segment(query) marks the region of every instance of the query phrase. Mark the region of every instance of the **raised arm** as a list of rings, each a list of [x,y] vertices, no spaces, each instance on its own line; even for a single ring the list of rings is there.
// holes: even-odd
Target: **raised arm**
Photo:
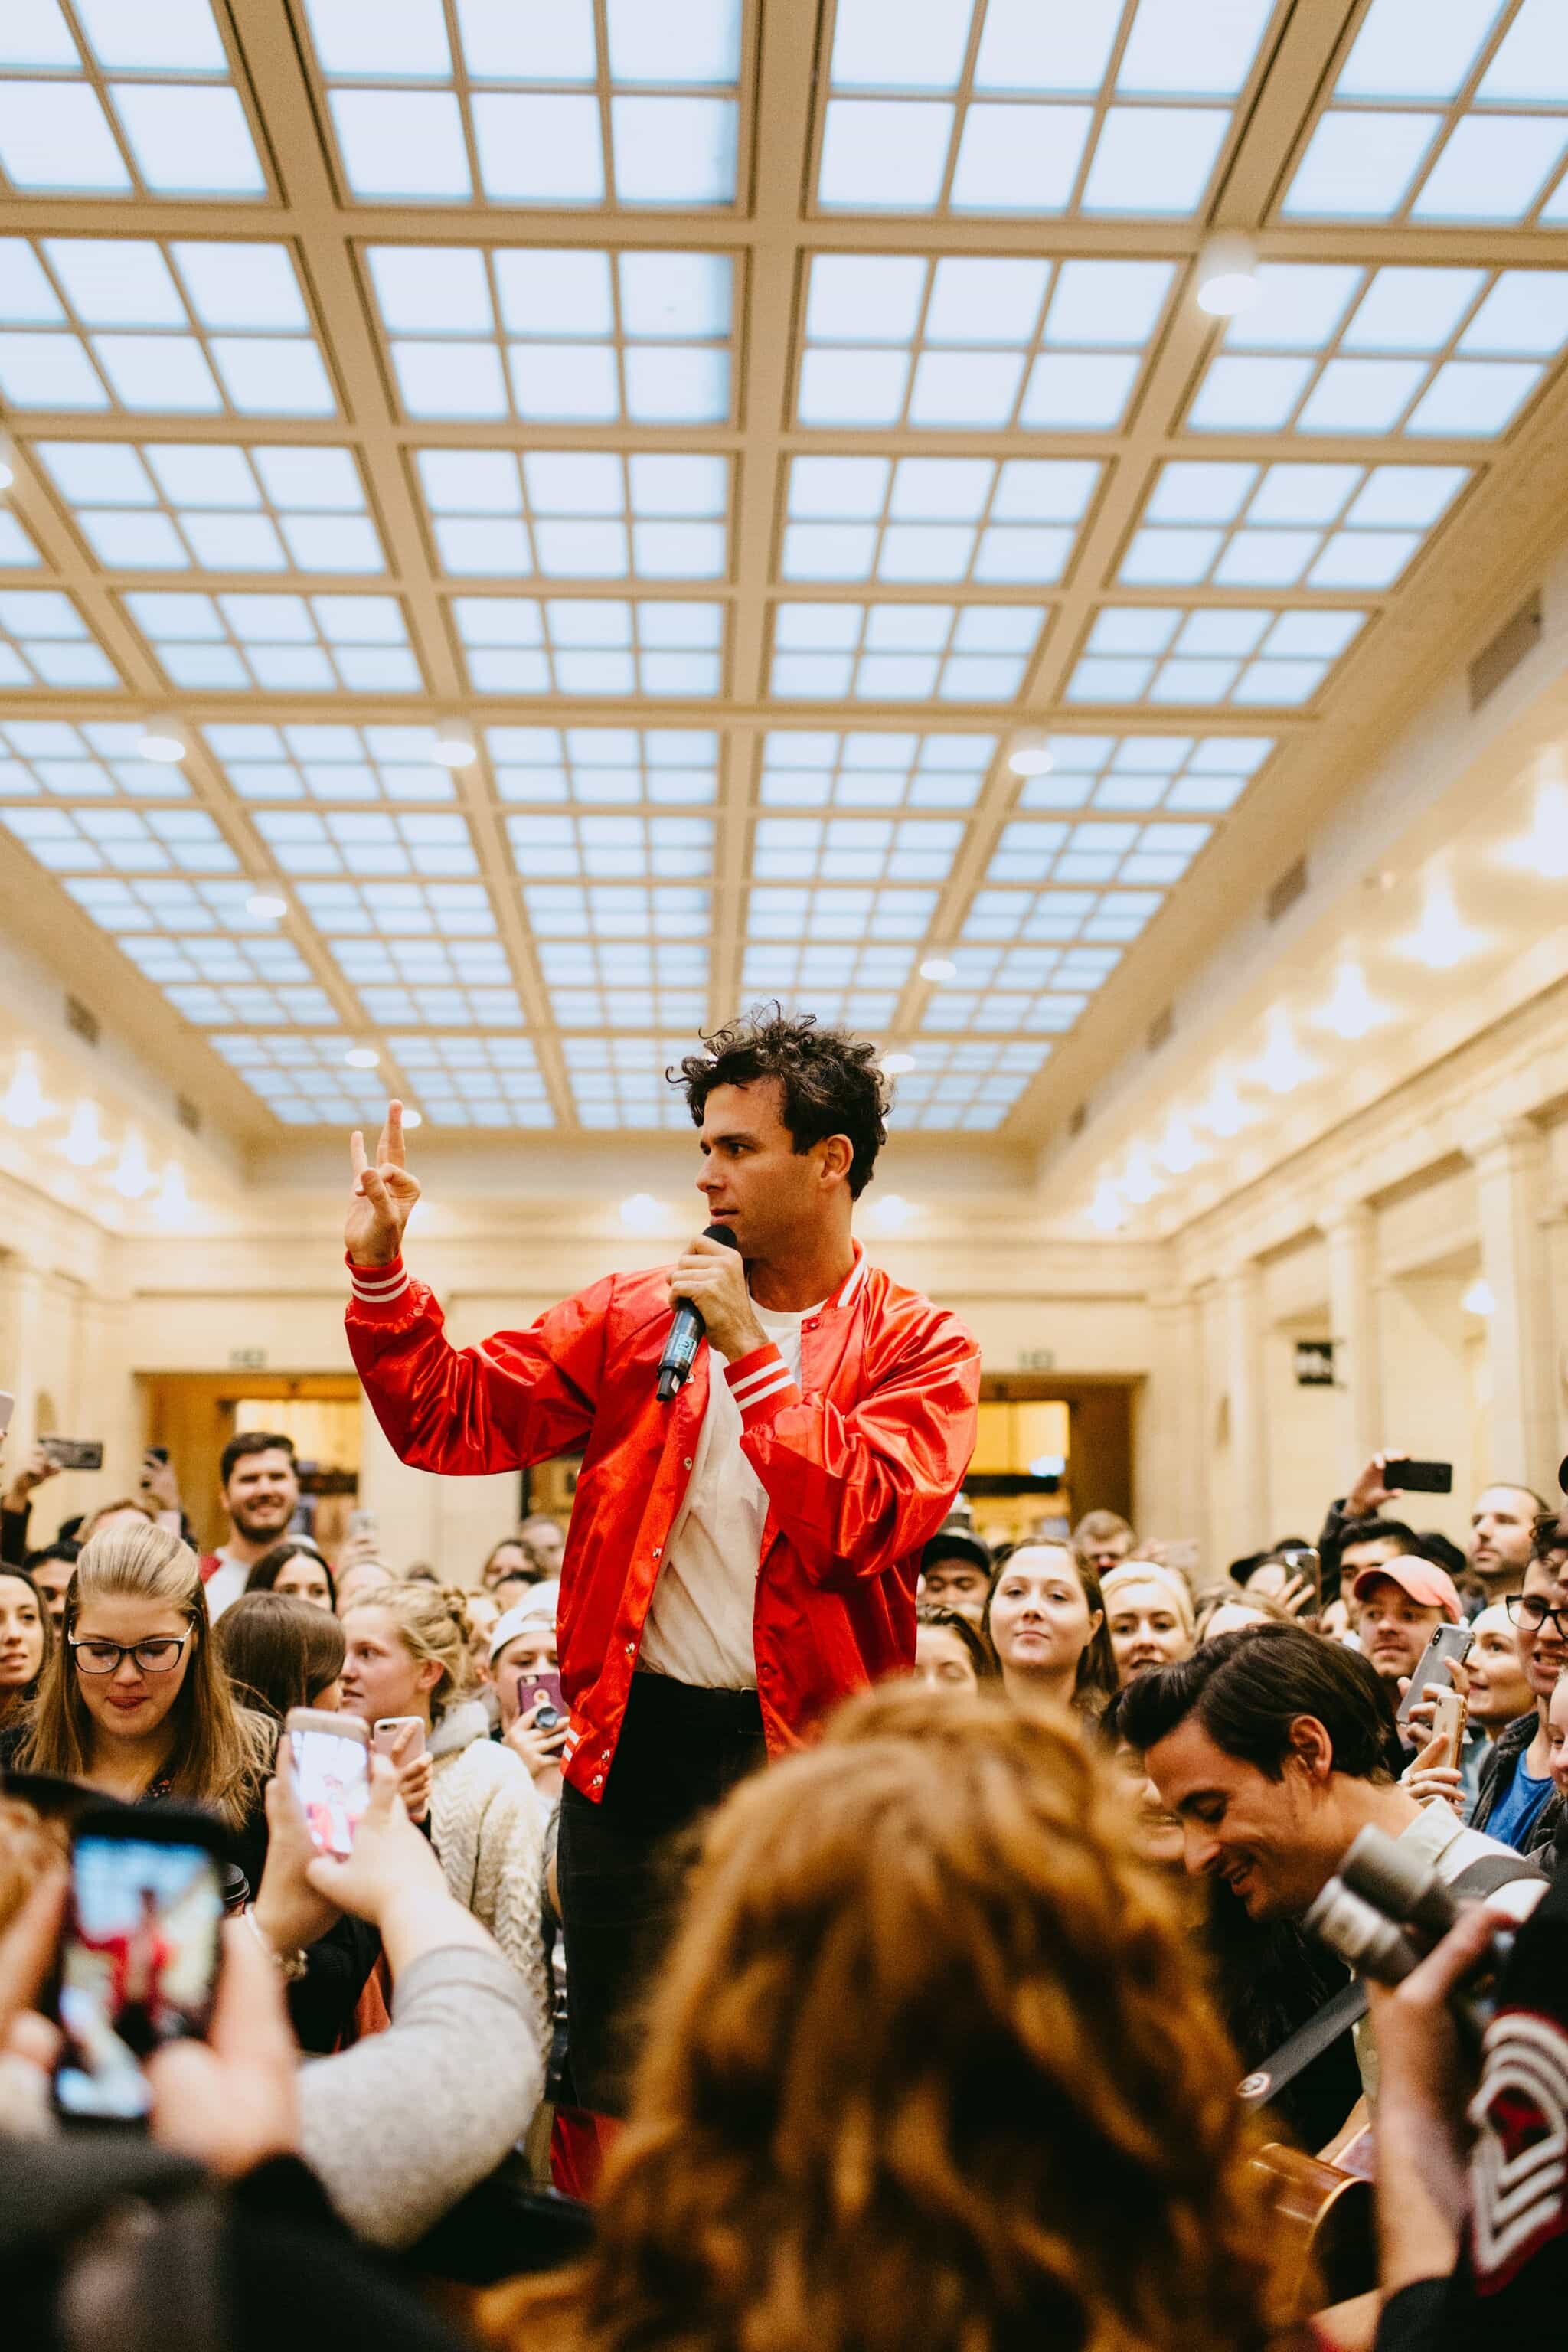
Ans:
[[[447,1339],[440,1307],[426,1286],[410,1277],[400,1256],[403,1236],[421,1189],[406,1168],[401,1103],[391,1101],[373,1166],[359,1129],[351,1137],[353,1187],[344,1228],[353,1294],[346,1319],[351,1351],[376,1417],[398,1457],[413,1466],[449,1475],[486,1475],[548,1458],[582,1444],[593,1424],[604,1358],[605,1324],[614,1284],[608,1279],[551,1310],[526,1331],[497,1334],[478,1348],[456,1349]]]

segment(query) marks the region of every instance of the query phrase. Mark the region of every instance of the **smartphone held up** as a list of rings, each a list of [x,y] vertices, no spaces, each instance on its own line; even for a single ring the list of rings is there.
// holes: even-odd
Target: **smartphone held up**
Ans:
[[[370,1800],[370,1732],[358,1717],[310,1708],[292,1708],[285,1719],[295,1787],[313,1843],[320,1853],[345,1860],[351,1852],[354,1832]]]
[[[150,2111],[151,2096],[143,2065],[158,2048],[179,2039],[203,2037],[209,2021],[219,1961],[224,1898],[220,1868],[221,1826],[203,1813],[166,1806],[150,1811],[120,1807],[86,1811],[77,1819],[73,1836],[69,1903],[55,1981],[53,2007],[64,2038],[53,2075],[53,2103],[62,2119],[72,2124],[141,2126]]]

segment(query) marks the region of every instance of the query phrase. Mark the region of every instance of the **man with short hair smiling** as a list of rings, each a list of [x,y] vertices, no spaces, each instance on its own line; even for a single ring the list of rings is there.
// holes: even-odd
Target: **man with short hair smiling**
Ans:
[[[299,1504],[300,1491],[293,1443],[287,1435],[255,1431],[237,1433],[224,1447],[220,1464],[223,1500],[229,1517],[228,1536],[216,1552],[203,1555],[200,1563],[209,1615],[214,1622],[244,1592],[250,1568],[287,1533]]]
[[[1388,1703],[1373,1665],[1344,1647],[1296,1627],[1264,1625],[1217,1637],[1180,1664],[1149,1673],[1129,1685],[1121,1698],[1118,1729],[1142,1754],[1164,1807],[1182,1822],[1187,1872],[1223,1879],[1254,1918],[1299,1917],[1309,1909],[1362,1829],[1376,1825],[1449,1884],[1484,1857],[1510,1850],[1460,1824],[1441,1797],[1422,1806],[1394,1780]]]
[[[1397,1698],[1399,1681],[1412,1677],[1435,1630],[1443,1622],[1460,1624],[1463,1614],[1458,1592],[1446,1571],[1421,1559],[1396,1554],[1361,1570],[1351,1587],[1359,1648]]]

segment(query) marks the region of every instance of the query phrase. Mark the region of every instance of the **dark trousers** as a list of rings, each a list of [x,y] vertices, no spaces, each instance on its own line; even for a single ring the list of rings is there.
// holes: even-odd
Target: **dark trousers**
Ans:
[[[568,1986],[570,2082],[576,2105],[616,2116],[626,2113],[629,2077],[640,2042],[641,2015],[676,1921],[684,1874],[683,1833],[766,1759],[757,1694],[695,1688],[654,1673],[635,1673],[614,1761],[599,1804],[568,1784],[563,1791],[557,1864]]]

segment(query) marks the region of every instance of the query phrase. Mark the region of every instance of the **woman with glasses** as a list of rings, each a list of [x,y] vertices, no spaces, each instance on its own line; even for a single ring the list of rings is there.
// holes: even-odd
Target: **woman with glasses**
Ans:
[[[1534,1705],[1497,1737],[1484,1765],[1470,1825],[1527,1854],[1538,1857],[1551,1847],[1565,1803],[1552,1781],[1549,1709],[1558,1679],[1568,1657],[1568,1532],[1553,1515],[1538,1524],[1532,1558],[1521,1592],[1508,1597],[1505,1605],[1513,1625],[1519,1657]]]
[[[70,1778],[130,1804],[147,1804],[171,1798],[208,1807],[225,1818],[234,1834],[235,1859],[257,1868],[265,1840],[260,1802],[272,1749],[272,1730],[263,1718],[237,1706],[212,1648],[206,1606],[195,1554],[175,1534],[151,1524],[117,1526],[90,1540],[81,1550],[67,1602],[60,1643],[48,1661],[28,1723],[0,1734],[0,1767]]]

